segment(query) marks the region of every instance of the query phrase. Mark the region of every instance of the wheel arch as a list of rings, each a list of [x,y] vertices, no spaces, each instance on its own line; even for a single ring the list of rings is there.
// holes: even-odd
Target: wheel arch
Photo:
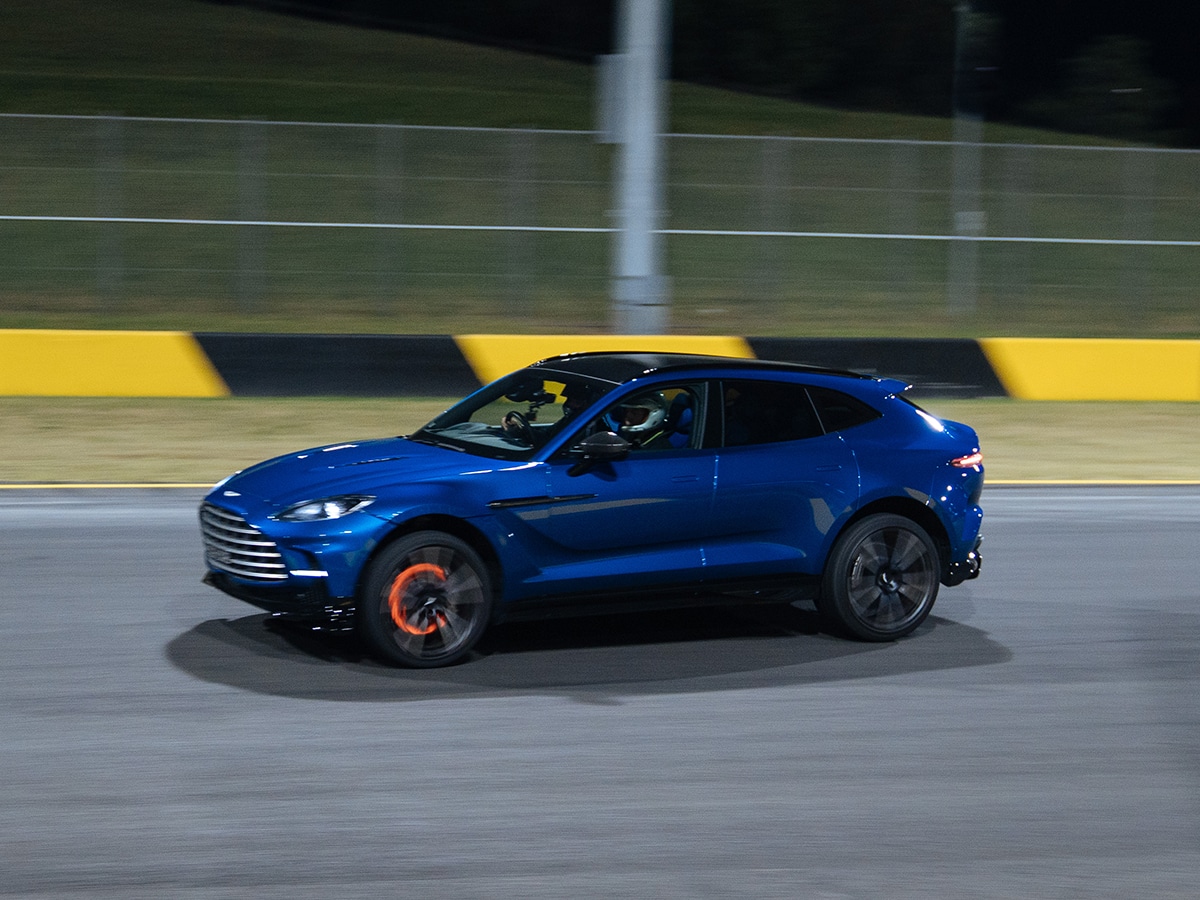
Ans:
[[[945,578],[950,564],[951,546],[946,528],[936,513],[926,505],[910,497],[889,496],[877,499],[866,505],[849,518],[835,537],[831,545],[848,529],[859,521],[871,515],[883,513],[898,515],[916,522],[930,537],[937,547],[942,577]]]
[[[436,531],[451,535],[465,542],[480,556],[488,570],[488,574],[492,582],[493,600],[499,600],[499,594],[502,584],[502,569],[499,558],[492,544],[480,530],[466,520],[445,514],[423,514],[403,522],[389,532],[372,551],[362,568],[359,576],[356,595],[360,590],[374,560],[390,545],[410,534],[423,531]]]

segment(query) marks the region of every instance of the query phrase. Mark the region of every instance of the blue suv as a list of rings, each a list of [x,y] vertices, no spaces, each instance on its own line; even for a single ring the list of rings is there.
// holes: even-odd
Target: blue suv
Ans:
[[[928,617],[940,587],[978,576],[983,469],[978,437],[969,426],[932,416],[904,397],[904,382],[783,363],[681,354],[629,352],[573,354],[546,359],[477,390],[411,435],[322,446],[259,463],[216,484],[199,509],[209,585],[266,610],[337,627],[354,627],[383,660],[416,668],[450,664],[467,656],[490,624],[505,619],[616,607],[633,608],[812,599],[830,630],[867,641],[893,640],[914,630]]]

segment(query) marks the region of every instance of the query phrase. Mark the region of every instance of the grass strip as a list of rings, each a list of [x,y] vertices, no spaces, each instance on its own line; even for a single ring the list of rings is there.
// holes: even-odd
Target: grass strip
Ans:
[[[261,459],[320,444],[404,433],[415,429],[447,406],[453,400],[288,398],[162,399],[0,398],[0,485],[65,484],[208,484]],[[1195,403],[1057,403],[993,399],[929,401],[926,406],[937,415],[970,423],[980,432],[990,482],[1200,482],[1200,411]]]

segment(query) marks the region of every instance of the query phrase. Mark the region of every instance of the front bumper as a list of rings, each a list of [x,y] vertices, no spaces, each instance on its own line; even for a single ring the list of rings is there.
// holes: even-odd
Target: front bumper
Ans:
[[[337,520],[314,522],[281,522],[271,519],[268,513],[242,498],[240,507],[220,506],[207,500],[200,508],[200,521],[207,574],[203,581],[230,595],[272,612],[303,614],[320,613],[325,607],[344,608],[355,594],[360,573],[381,535],[391,524],[368,515],[354,514]]]
[[[353,613],[353,598],[330,597],[324,579],[314,578],[301,586],[291,582],[284,584],[266,584],[249,582],[219,571],[209,570],[202,578],[202,582],[233,597],[272,613],[283,614],[300,619],[328,622],[349,618]]]

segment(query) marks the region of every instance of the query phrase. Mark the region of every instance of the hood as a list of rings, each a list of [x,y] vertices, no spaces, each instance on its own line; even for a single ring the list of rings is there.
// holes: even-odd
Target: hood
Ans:
[[[455,474],[480,461],[456,451],[422,444],[398,437],[326,445],[284,455],[259,463],[231,476],[214,487],[214,492],[228,496],[246,495],[276,506],[345,493],[374,492],[386,486]]]

